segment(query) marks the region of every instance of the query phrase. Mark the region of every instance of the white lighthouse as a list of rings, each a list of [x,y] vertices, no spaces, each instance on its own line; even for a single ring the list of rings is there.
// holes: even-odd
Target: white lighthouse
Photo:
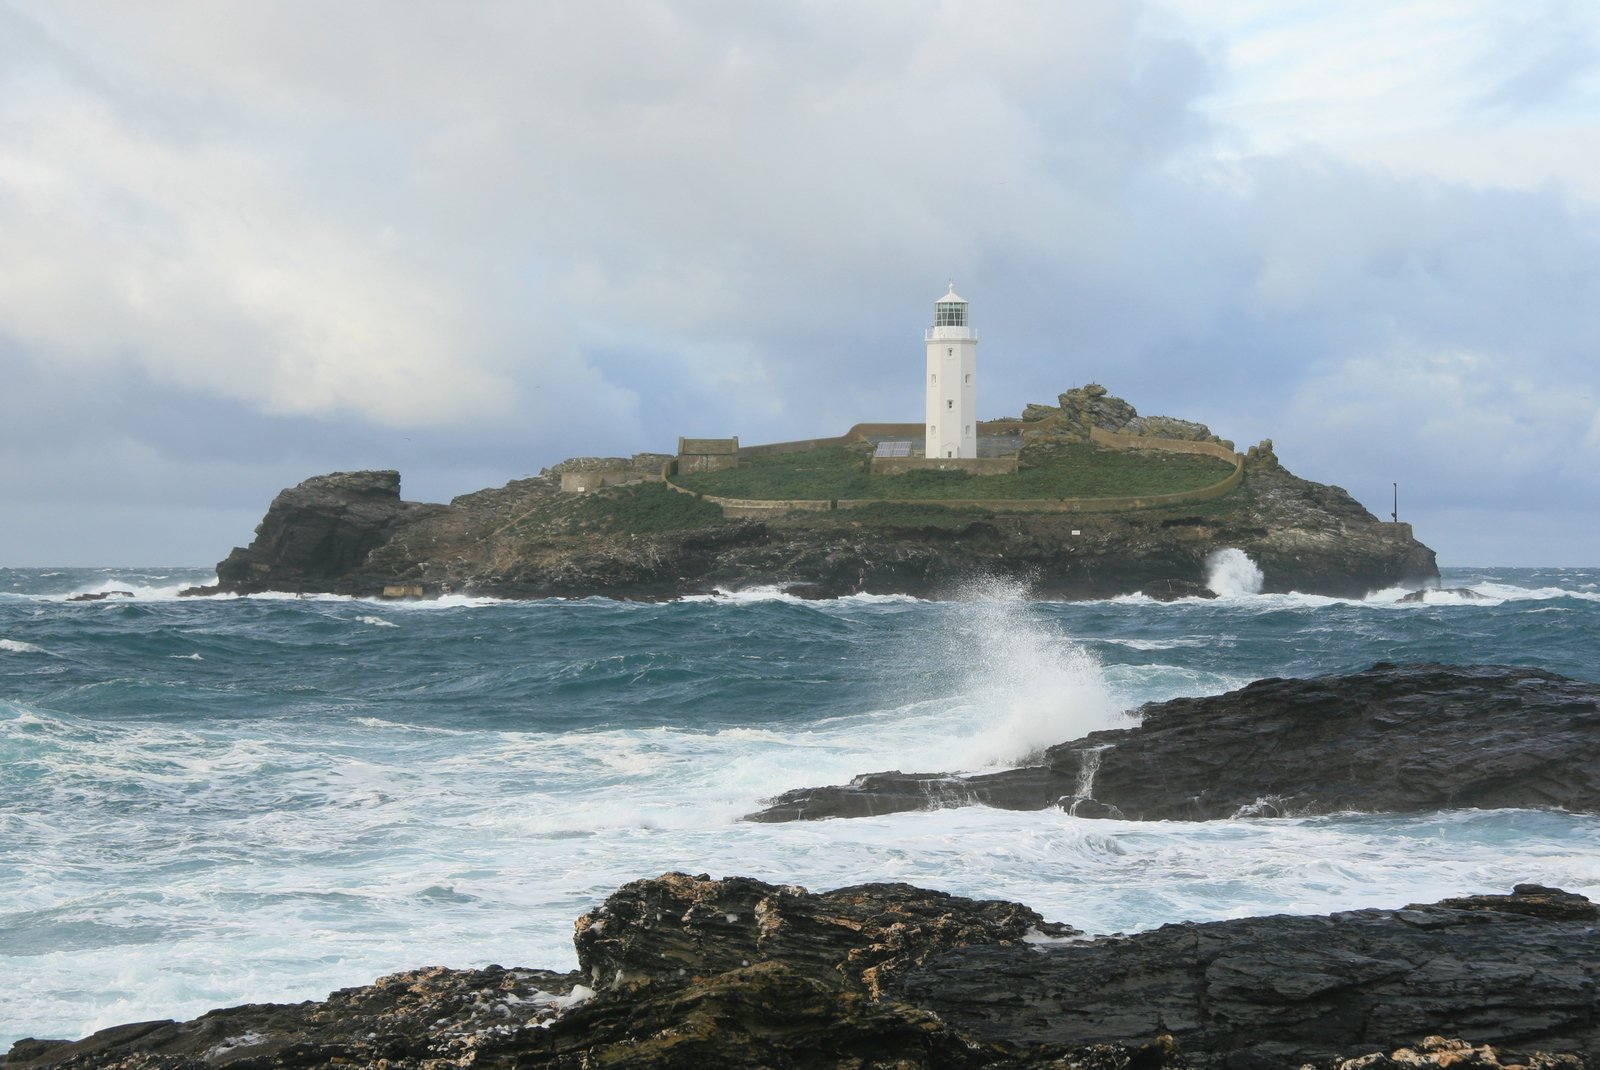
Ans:
[[[977,458],[975,384],[975,352],[977,339],[970,323],[968,302],[956,294],[952,282],[947,293],[935,302],[933,326],[925,331],[927,354],[925,458]]]

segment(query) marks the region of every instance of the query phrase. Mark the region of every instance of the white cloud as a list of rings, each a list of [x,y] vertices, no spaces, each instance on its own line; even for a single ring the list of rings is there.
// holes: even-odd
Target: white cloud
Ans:
[[[483,369],[452,367],[452,354],[481,343],[454,289],[408,264],[373,233],[325,215],[280,163],[258,147],[229,143],[182,145],[160,141],[85,93],[56,85],[7,93],[0,103],[0,227],[23,254],[0,261],[0,330],[44,361],[62,361],[88,371],[110,362],[130,361],[176,384],[254,401],[266,412],[294,414],[353,412],[379,422],[427,423],[496,410],[504,401],[505,380]]]
[[[1232,132],[1232,151],[1244,155],[1271,154],[1308,146],[1350,160],[1412,176],[1533,190],[1553,185],[1600,203],[1600,8],[1583,0],[1543,0],[1513,5],[1500,0],[1355,0],[1334,4],[1316,0],[1159,0],[1208,40],[1226,74],[1200,107]]]

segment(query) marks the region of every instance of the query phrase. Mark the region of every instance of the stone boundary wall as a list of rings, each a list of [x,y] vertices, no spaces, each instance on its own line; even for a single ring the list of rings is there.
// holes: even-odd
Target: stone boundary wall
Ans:
[[[1242,465],[1236,465],[1234,472],[1217,483],[1203,488],[1160,495],[1091,498],[983,499],[841,499],[834,502],[835,509],[864,508],[876,504],[899,505],[937,505],[952,508],[973,508],[1002,513],[1092,513],[1133,511],[1211,499],[1222,496],[1236,488],[1242,478]]]
[[[722,507],[724,518],[764,519],[797,511],[832,511],[835,503],[829,500],[750,500],[723,498],[704,494],[702,499]],[[669,483],[675,489],[691,494],[695,493]]]
[[[925,437],[925,426],[920,423],[865,422],[855,424],[843,435],[739,447],[739,456],[801,452],[819,448],[863,443],[872,437],[918,440]],[[1021,432],[1045,422],[1006,419],[994,421],[978,421],[978,435],[988,435]]]
[[[626,469],[614,468],[612,469],[591,469],[562,472],[560,476],[560,488],[563,493],[586,493],[625,482],[627,474]]]
[[[668,474],[664,466],[673,461],[672,455],[641,453],[628,458],[608,457],[589,457],[571,458],[544,470],[541,475],[558,475],[562,493],[586,493],[610,487],[642,482],[658,481]]]

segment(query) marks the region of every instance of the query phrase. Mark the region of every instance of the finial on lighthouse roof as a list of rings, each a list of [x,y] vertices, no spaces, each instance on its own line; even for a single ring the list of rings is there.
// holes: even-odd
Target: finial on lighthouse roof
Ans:
[[[960,303],[967,304],[966,300],[957,294],[954,289],[953,280],[950,280],[948,286],[948,292],[936,301],[936,304]]]

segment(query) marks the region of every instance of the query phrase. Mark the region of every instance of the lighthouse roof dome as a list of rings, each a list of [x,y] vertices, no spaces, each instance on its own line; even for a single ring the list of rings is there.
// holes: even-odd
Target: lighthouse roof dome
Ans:
[[[966,299],[956,294],[952,281],[949,285],[948,292],[937,299],[936,304],[956,303],[967,304]]]

